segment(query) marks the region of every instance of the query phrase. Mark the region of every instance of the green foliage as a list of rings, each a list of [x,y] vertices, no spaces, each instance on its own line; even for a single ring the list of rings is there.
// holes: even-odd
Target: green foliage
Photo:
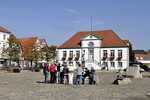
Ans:
[[[56,49],[57,47],[53,45],[51,46],[45,46],[42,48],[41,49],[42,55],[42,59],[47,61],[47,62],[55,58],[56,56]]]
[[[133,63],[135,59],[135,54],[132,49],[132,45],[133,44],[129,43],[129,61]]]
[[[19,60],[21,53],[21,46],[20,42],[13,38],[14,37],[9,37],[11,38],[8,38],[8,41],[9,47],[3,50],[2,55],[3,56],[4,56],[8,57],[10,61],[10,65],[11,65],[11,61],[13,61],[18,62],[18,66],[19,64]]]
[[[30,44],[24,49],[26,50],[23,55],[24,59],[31,62],[31,66],[32,66],[32,62],[35,62],[36,64],[36,68],[37,66],[38,61],[42,60],[41,59],[41,53],[38,48],[37,46],[32,43],[28,43]]]

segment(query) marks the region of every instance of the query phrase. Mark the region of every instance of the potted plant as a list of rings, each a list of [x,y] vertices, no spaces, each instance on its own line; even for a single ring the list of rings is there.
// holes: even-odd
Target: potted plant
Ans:
[[[76,60],[80,59],[78,58],[80,57],[75,57]]]
[[[72,60],[72,57],[68,57],[69,60]]]
[[[65,60],[66,58],[67,57],[62,57],[62,60]]]
[[[118,59],[119,60],[120,60],[124,57],[119,56]]]
[[[113,60],[114,58],[114,56],[111,56],[110,59]]]
[[[108,57],[103,57],[103,60],[106,60],[107,58]]]

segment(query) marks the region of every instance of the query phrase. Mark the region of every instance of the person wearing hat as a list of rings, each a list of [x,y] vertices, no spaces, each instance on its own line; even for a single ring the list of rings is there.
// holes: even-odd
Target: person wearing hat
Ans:
[[[69,80],[69,84],[73,84],[73,75],[74,69],[72,64],[72,62],[68,68],[69,68],[69,74],[68,72]]]

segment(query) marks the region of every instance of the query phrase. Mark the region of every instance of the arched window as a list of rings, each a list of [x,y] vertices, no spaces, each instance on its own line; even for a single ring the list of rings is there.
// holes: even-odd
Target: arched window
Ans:
[[[93,42],[89,42],[88,46],[90,47],[94,47],[94,43]]]

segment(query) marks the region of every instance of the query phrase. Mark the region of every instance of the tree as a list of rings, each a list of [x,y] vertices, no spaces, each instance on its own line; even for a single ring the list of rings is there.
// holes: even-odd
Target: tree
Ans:
[[[39,62],[41,59],[41,54],[37,46],[35,45],[33,44],[35,43],[29,43],[29,44],[25,49],[24,54],[22,55],[24,58],[26,60],[31,62],[31,66],[32,68],[32,63],[35,62],[36,66],[34,67],[37,67],[38,60]]]
[[[49,49],[50,51],[50,57],[51,59],[55,59],[56,55],[57,57],[56,50],[57,46],[51,45]]]
[[[135,59],[135,54],[132,49],[132,45],[133,44],[129,43],[129,61],[133,63]]]
[[[50,51],[49,53],[50,49],[49,51],[49,46],[44,46],[42,49],[41,47],[42,57],[41,57],[44,61],[45,59],[48,63],[50,60]]]
[[[53,46],[43,46],[45,47],[41,48],[42,56],[43,60],[46,60],[48,63],[51,59],[52,61],[56,56],[56,50],[57,46],[51,45]]]
[[[21,54],[21,43],[14,38],[13,37],[9,37],[11,38],[8,38],[8,41],[9,47],[5,49],[3,49],[2,56],[5,56],[9,58],[9,62],[10,60],[9,66],[11,66],[11,61],[13,61],[17,62],[19,67],[20,67],[19,62],[19,61]]]

